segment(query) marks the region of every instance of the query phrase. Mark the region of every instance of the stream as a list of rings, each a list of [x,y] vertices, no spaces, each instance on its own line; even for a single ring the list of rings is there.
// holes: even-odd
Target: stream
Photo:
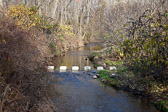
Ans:
[[[52,73],[57,80],[52,82],[52,83],[55,87],[58,93],[53,99],[54,104],[58,112],[159,112],[149,101],[141,96],[137,96],[133,95],[132,94],[121,90],[117,90],[111,87],[103,85],[99,80],[93,79],[91,78],[93,77],[87,74],[95,73],[97,71],[93,70],[89,72],[90,73],[82,71],[84,67],[89,65],[93,68],[93,64],[87,59],[86,59],[88,55],[90,55],[93,51],[102,49],[103,45],[102,44],[98,44],[92,43],[93,44],[89,44],[82,48],[65,53],[65,56],[55,58],[54,61],[56,67],[56,71]],[[69,68],[68,72],[59,72],[59,66],[62,66],[60,65],[66,66]],[[81,71],[77,72],[71,72],[70,70],[71,66],[79,66]]]

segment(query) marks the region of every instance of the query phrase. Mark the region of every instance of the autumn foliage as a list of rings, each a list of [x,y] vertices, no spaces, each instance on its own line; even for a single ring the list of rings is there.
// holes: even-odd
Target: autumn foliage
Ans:
[[[153,76],[158,79],[164,79],[164,80],[168,79],[167,73],[168,61],[168,24],[167,19],[168,21],[168,15],[167,11],[163,12],[158,11],[152,15],[150,12],[150,10],[146,10],[142,16],[141,16],[136,20],[134,20],[130,21],[126,29],[127,34],[127,38],[122,44],[122,50],[127,60],[128,58],[128,64],[136,69],[138,68],[142,70],[145,74],[142,75],[144,76],[148,75]]]
[[[36,17],[26,17],[26,15],[30,15],[34,13],[29,14],[29,10],[25,9],[20,5],[19,10],[14,8],[10,8],[8,12],[7,17],[1,17],[0,20],[0,92],[1,96],[0,105],[0,111],[14,112],[33,111],[37,111],[40,106],[42,112],[41,104],[43,105],[46,111],[51,111],[51,104],[46,98],[43,94],[45,94],[44,79],[45,76],[41,74],[46,71],[46,66],[47,62],[46,61],[48,53],[48,44],[46,38],[41,31],[33,27],[35,22],[35,25],[39,24],[38,18],[36,21]],[[16,13],[10,13],[14,11]],[[43,104],[45,101],[45,105]],[[21,11],[23,12],[16,12]],[[48,105],[47,107],[44,106]]]

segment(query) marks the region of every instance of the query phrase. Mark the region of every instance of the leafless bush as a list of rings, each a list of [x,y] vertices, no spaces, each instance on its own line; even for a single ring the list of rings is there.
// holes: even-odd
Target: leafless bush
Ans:
[[[45,99],[48,97],[45,89],[46,85],[45,81],[46,77],[41,73],[46,71],[46,67],[44,66],[48,63],[45,60],[47,56],[48,52],[48,48],[47,41],[43,33],[35,29],[32,29],[28,31],[26,31],[17,26],[16,26],[14,22],[10,22],[5,18],[0,18],[0,95],[0,111],[14,112],[33,111],[39,110],[38,109],[42,103],[38,103],[40,102],[50,101]],[[47,110],[52,109],[51,103],[47,103],[45,104],[49,105]]]

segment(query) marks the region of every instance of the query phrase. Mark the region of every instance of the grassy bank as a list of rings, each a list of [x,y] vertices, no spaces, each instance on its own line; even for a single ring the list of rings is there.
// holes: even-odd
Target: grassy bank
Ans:
[[[103,56],[101,52],[95,52],[97,53],[93,53],[91,57],[90,55],[90,58],[94,64],[95,67],[100,66],[105,66],[103,67],[107,69],[105,70],[99,71],[100,76],[99,80],[105,84],[114,87],[118,89],[121,89],[132,92],[135,94],[142,95],[145,97],[146,97],[150,98],[153,103],[158,109],[164,112],[168,112],[168,86],[167,82],[163,82],[155,80],[153,77],[142,77],[141,72],[140,73],[139,69],[132,69],[128,67],[127,66],[126,62],[125,62],[121,60],[113,59],[106,56],[105,55]],[[109,66],[113,66],[117,67],[117,70],[111,71],[107,70],[109,69]],[[116,76],[115,77],[109,76],[112,74],[116,74]]]

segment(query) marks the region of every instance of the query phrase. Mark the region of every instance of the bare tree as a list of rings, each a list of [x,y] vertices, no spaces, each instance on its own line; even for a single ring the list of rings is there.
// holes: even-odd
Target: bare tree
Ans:
[[[0,0],[0,7],[2,10],[3,6],[3,0]]]
[[[167,8],[168,2],[167,0],[114,0],[5,0],[7,1],[5,6],[7,6],[13,4],[18,4],[22,3],[28,6],[28,7],[35,6],[39,7],[39,14],[47,16],[53,18],[55,22],[65,24],[71,25],[74,33],[80,35],[78,36],[82,38],[85,34],[89,34],[90,37],[105,37],[102,35],[106,34],[111,35],[108,37],[114,37],[114,33],[119,29],[121,29],[126,22],[131,18],[136,18],[143,13],[143,11],[149,8],[154,12],[154,11],[159,10],[163,10]],[[0,0],[0,5],[3,6],[3,0]]]

